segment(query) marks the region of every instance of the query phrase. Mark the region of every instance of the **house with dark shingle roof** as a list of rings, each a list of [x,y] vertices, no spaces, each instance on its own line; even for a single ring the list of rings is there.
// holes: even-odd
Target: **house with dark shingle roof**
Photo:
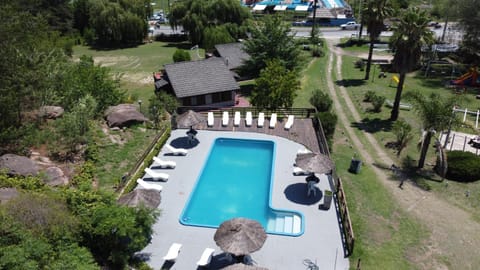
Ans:
[[[182,106],[199,106],[203,105],[230,106],[235,104],[235,96],[240,87],[236,81],[222,58],[212,57],[205,60],[181,62],[165,65],[165,74],[164,78],[168,81],[173,92]]]
[[[239,43],[235,43],[219,44],[215,45],[216,55],[223,58],[227,66],[231,70],[235,70],[242,66],[244,61],[251,57],[243,50],[243,44],[238,42]]]

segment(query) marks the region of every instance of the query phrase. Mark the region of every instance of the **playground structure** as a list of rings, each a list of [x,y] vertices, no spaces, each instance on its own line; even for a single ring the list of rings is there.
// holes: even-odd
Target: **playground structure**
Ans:
[[[468,72],[464,74],[460,77],[455,80],[450,81],[451,86],[452,85],[461,86],[471,86],[473,87],[480,86],[480,78],[478,74],[477,68],[471,68]]]

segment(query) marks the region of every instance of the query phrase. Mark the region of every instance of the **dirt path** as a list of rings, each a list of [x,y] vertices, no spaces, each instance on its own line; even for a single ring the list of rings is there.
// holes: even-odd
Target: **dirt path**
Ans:
[[[339,40],[327,40],[330,51],[329,55],[327,79],[328,86],[340,124],[350,137],[354,146],[366,165],[371,167],[379,179],[387,188],[403,209],[410,213],[431,232],[429,239],[408,258],[421,269],[477,269],[480,265],[480,224],[471,218],[470,214],[459,208],[450,204],[432,193],[421,190],[408,181],[404,184],[403,189],[398,188],[398,182],[389,180],[389,172],[372,165],[375,161],[388,164],[394,163],[372,135],[368,133],[363,134],[376,153],[369,153],[368,150],[358,138],[350,124],[347,115],[351,115],[356,122],[362,121],[344,86],[338,86],[340,94],[347,104],[346,108],[340,104],[332,77],[334,70],[333,62],[335,57],[337,62],[335,69],[337,80],[342,80],[341,70],[343,50],[334,46]]]

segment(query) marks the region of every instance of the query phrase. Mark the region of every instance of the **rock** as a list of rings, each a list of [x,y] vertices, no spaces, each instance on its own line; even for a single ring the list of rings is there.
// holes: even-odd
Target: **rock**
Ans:
[[[27,157],[13,154],[6,154],[0,157],[0,169],[7,169],[7,173],[10,175],[15,175],[28,176],[30,175],[35,176],[38,174],[39,170],[35,162]]]
[[[43,106],[39,109],[38,114],[38,116],[50,119],[55,119],[62,116],[64,112],[64,110],[62,107],[56,106]]]
[[[115,127],[122,127],[130,125],[135,123],[148,121],[148,119],[141,113],[137,111],[136,105],[130,104],[121,104],[109,107],[105,112],[105,116],[107,123],[110,128]]]
[[[6,203],[8,201],[12,199],[17,197],[19,194],[16,188],[0,188],[0,204]]]
[[[50,167],[45,170],[46,177],[43,179],[46,184],[50,186],[57,186],[64,185],[68,184],[68,179],[64,174],[64,173],[60,168],[56,167]]]

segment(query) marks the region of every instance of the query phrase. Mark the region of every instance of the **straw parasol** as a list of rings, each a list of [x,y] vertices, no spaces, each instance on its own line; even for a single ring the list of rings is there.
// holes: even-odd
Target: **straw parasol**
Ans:
[[[145,207],[153,209],[157,208],[159,205],[161,200],[160,191],[151,189],[137,189],[122,196],[118,199],[118,203],[122,205],[133,207],[140,206],[142,203]]]
[[[330,158],[325,155],[317,153],[305,153],[303,154],[297,154],[295,162],[297,166],[306,171],[314,173],[323,174],[328,174],[332,172],[334,165]]]
[[[266,268],[253,265],[249,265],[241,263],[236,263],[221,269],[230,270],[269,270]]]
[[[205,117],[200,114],[195,112],[191,110],[188,110],[188,111],[182,114],[177,117],[177,124],[179,128],[188,128],[205,121]]]
[[[262,247],[267,237],[265,230],[259,222],[245,218],[233,218],[222,223],[215,233],[214,238],[217,245],[225,252],[227,252],[237,256],[245,255],[258,250]]]

